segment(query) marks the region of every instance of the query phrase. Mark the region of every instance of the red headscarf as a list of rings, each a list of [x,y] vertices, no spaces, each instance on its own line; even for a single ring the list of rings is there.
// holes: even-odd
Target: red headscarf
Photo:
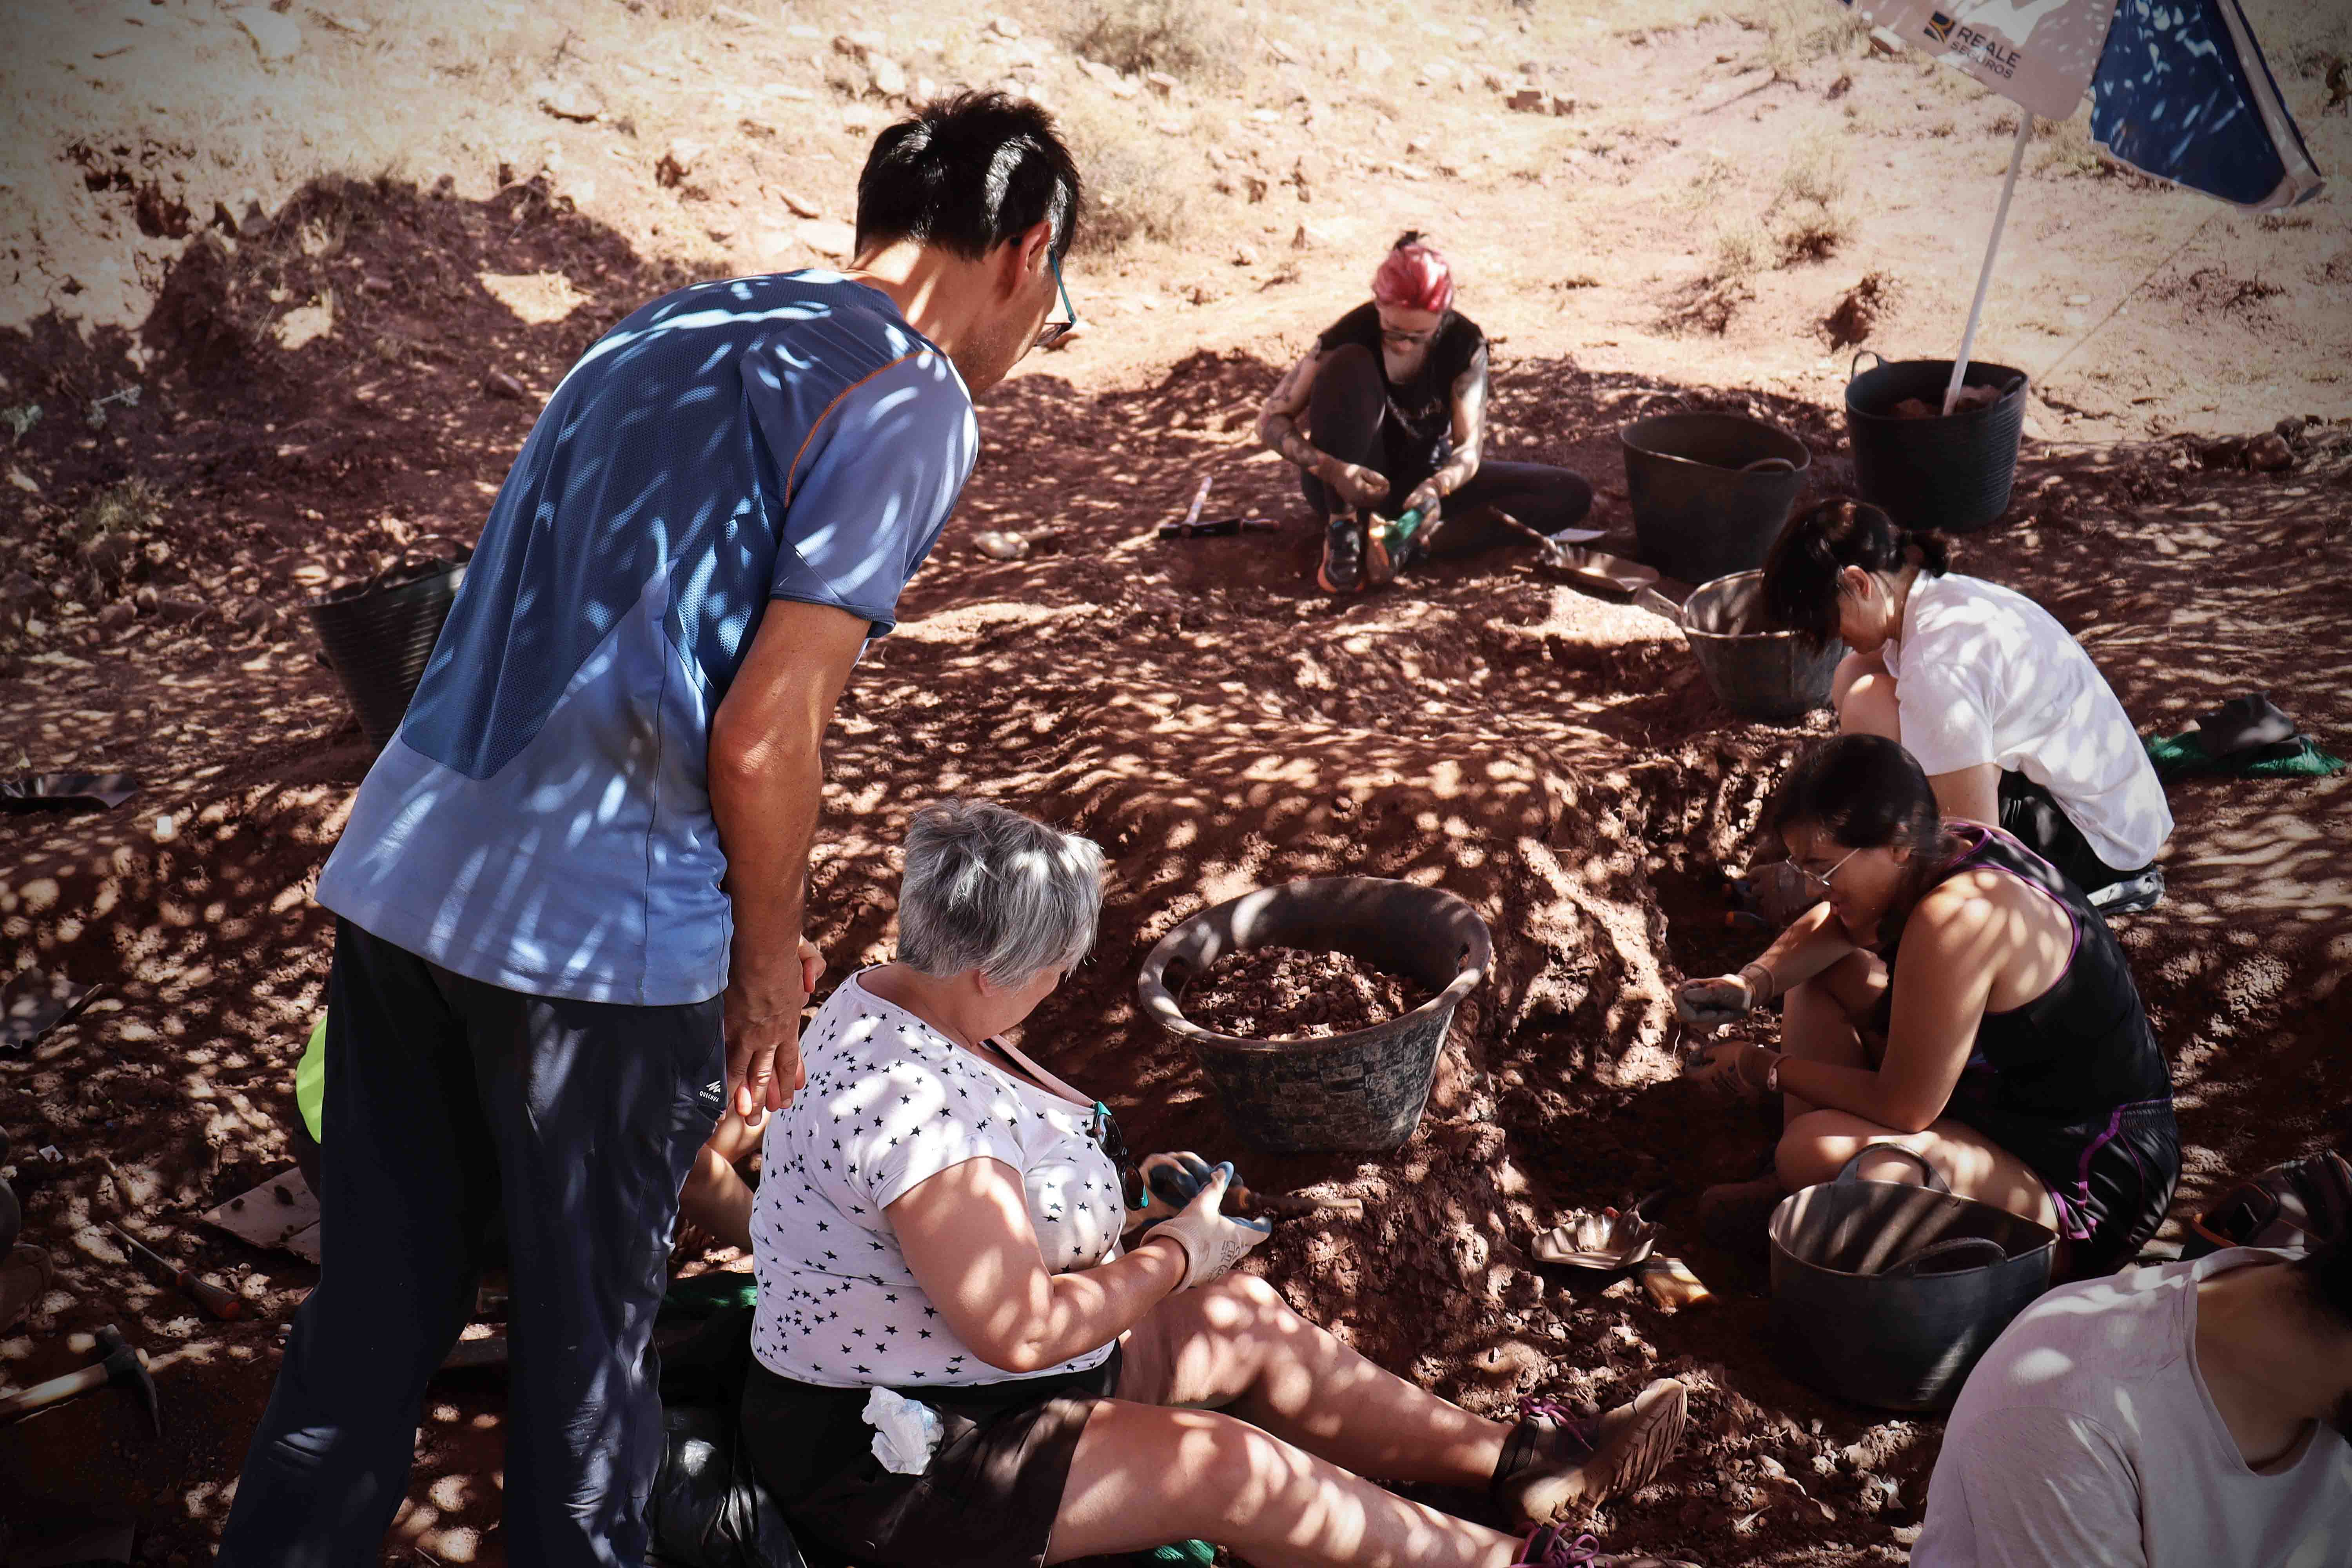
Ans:
[[[1454,285],[1449,266],[1440,253],[1420,242],[1418,232],[1409,232],[1397,243],[1375,272],[1371,287],[1373,299],[1379,305],[1443,313],[1450,308],[1454,298]]]

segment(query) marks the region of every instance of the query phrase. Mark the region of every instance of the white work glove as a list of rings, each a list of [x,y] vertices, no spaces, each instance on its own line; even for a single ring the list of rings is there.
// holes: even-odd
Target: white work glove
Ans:
[[[1677,1018],[1684,1023],[1707,1031],[1744,1018],[1769,997],[1759,980],[1767,973],[1760,964],[1750,964],[1738,973],[1686,982],[1676,989],[1674,1001]]]
[[[1223,1215],[1219,1206],[1233,1175],[1232,1164],[1219,1164],[1199,1194],[1180,1214],[1154,1227],[1152,1237],[1167,1237],[1176,1241],[1187,1258],[1187,1273],[1178,1289],[1184,1289],[1211,1282],[1226,1272],[1248,1251],[1265,1240],[1271,1231],[1271,1221],[1250,1221]]]

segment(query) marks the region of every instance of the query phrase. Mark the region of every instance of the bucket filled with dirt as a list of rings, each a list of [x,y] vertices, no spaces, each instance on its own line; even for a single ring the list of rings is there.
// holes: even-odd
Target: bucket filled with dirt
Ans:
[[[1969,533],[1992,523],[2007,510],[2013,484],[2025,410],[2027,378],[2021,370],[1986,363],[1970,363],[1953,413],[1942,413],[1953,361],[1883,361],[1863,372],[1857,353],[1844,399],[1858,489],[1864,499],[1884,509],[1907,530]]]
[[[1682,608],[1678,624],[1718,700],[1740,716],[1770,722],[1795,719],[1827,703],[1838,664],[1847,649],[1836,638],[1816,651],[1799,634],[1771,626],[1764,612],[1761,572],[1750,570],[1717,578],[1693,591]]]
[[[1693,584],[1762,565],[1809,478],[1810,450],[1797,437],[1767,422],[1728,414],[1690,413],[1655,416],[1634,422],[1621,431],[1630,506],[1642,560],[1670,576]]]
[[[1229,900],[1182,921],[1153,948],[1138,980],[1143,1013],[1190,1045],[1235,1129],[1252,1146],[1272,1152],[1391,1150],[1409,1141],[1419,1122],[1454,1013],[1492,965],[1492,945],[1486,925],[1468,903],[1452,893],[1385,878],[1303,879]]]

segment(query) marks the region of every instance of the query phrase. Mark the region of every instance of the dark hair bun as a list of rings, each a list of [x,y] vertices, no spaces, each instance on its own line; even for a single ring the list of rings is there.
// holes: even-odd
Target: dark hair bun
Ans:
[[[1918,553],[1921,566],[1931,576],[1942,576],[1951,570],[1951,542],[1948,536],[1936,530],[1906,533],[1906,546]]]

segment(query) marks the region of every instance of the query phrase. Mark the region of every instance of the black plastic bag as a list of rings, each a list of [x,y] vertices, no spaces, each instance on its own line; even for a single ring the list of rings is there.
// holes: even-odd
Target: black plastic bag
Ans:
[[[714,1314],[700,1331],[663,1356],[664,1449],[646,1510],[651,1560],[668,1568],[807,1568],[782,1512],[753,1477],[739,1435],[738,1406],[750,1363],[751,1308],[730,1308]]]

